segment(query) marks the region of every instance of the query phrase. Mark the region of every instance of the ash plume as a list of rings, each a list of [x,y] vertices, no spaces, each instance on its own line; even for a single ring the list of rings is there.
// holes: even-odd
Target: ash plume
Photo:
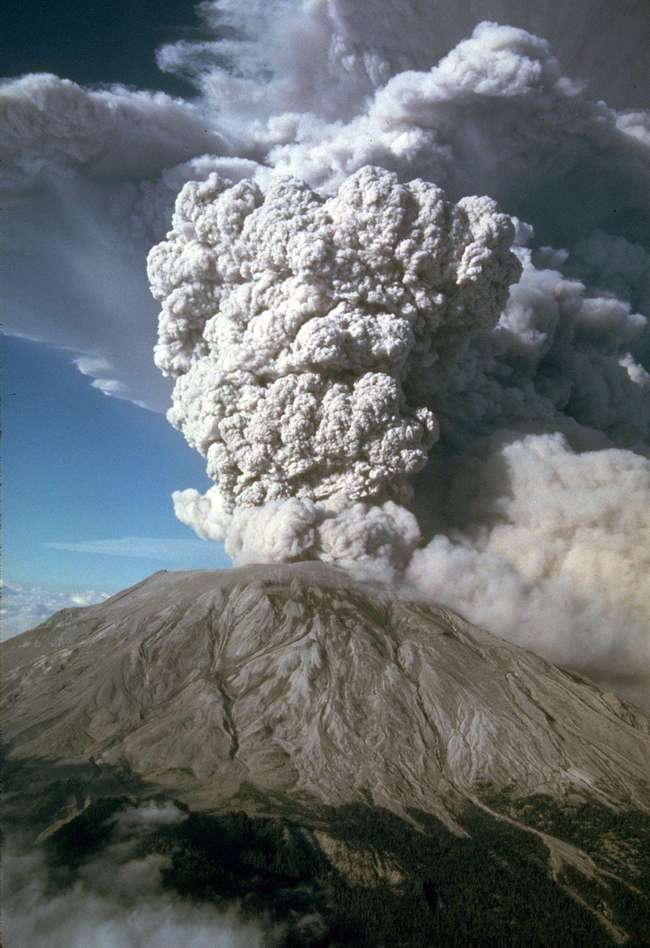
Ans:
[[[225,539],[235,561],[326,559],[451,605],[479,624],[646,700],[650,671],[649,521],[650,387],[650,121],[646,56],[650,20],[644,0],[581,0],[559,11],[557,3],[474,0],[465,4],[332,0],[246,4],[217,0],[199,5],[213,41],[182,41],[157,51],[160,67],[192,79],[198,95],[189,102],[120,88],[88,90],[49,76],[28,77],[2,86],[6,182],[15,197],[9,212],[7,283],[26,287],[9,325],[24,335],[75,349],[78,365],[103,391],[159,410],[169,402],[164,381],[148,369],[155,333],[151,300],[145,301],[144,258],[152,244],[150,276],[163,309],[155,360],[176,383],[170,419],[203,454],[216,485],[203,496],[190,488],[174,495],[177,515],[204,537]],[[179,189],[172,235],[164,240]],[[36,275],[33,254],[50,262]],[[475,252],[471,277],[461,259]]]
[[[343,5],[314,5],[287,28],[308,31],[318,72],[345,58],[348,70],[320,102],[311,98],[298,61],[266,63],[278,82],[264,88],[257,81],[254,26],[238,78],[211,65],[206,48],[195,78],[209,101],[221,96],[221,116],[227,127],[245,92],[256,141],[272,170],[257,169],[252,183],[230,186],[216,177],[180,192],[172,233],[149,257],[153,291],[163,303],[156,360],[164,372],[178,376],[170,419],[206,457],[215,485],[203,497],[190,488],[173,496],[178,517],[206,538],[224,538],[235,563],[321,558],[451,605],[470,619],[552,658],[581,668],[643,701],[649,670],[650,380],[648,373],[648,253],[638,215],[627,213],[611,227],[617,207],[643,207],[650,183],[645,112],[619,112],[595,98],[579,75],[568,78],[548,40],[519,27],[483,21],[428,69],[415,53],[403,68],[382,48],[350,44],[355,18]],[[425,207],[420,196],[441,192],[448,207],[482,206],[482,239],[470,251],[481,264],[470,282],[447,264],[470,246],[431,200]],[[356,204],[346,245],[327,220],[376,181],[386,182],[373,203]],[[399,195],[419,195],[420,207],[407,213]],[[234,12],[224,3],[213,9],[238,28]],[[492,200],[462,197],[479,191],[499,200],[501,213]],[[404,241],[417,264],[404,263]],[[191,52],[176,48],[178,67]],[[427,216],[436,236],[426,241]],[[324,37],[338,37],[324,54]]]
[[[468,198],[451,205],[438,187],[419,180],[403,186],[391,172],[367,166],[346,180],[334,197],[324,200],[295,178],[274,180],[265,193],[251,181],[231,186],[214,174],[204,183],[186,185],[178,196],[171,234],[148,257],[153,294],[163,303],[155,359],[161,370],[177,378],[169,419],[207,459],[207,471],[217,485],[202,499],[192,490],[175,495],[176,514],[203,536],[222,538],[237,562],[310,558],[341,561],[384,558],[388,565],[402,565],[419,534],[412,517],[400,504],[410,498],[409,478],[425,466],[429,450],[438,436],[438,423],[427,403],[431,385],[473,331],[492,328],[521,267],[510,249],[515,227],[488,198]]]

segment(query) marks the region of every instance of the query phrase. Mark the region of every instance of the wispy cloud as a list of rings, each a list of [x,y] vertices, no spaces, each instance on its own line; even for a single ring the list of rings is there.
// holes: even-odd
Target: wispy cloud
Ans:
[[[139,537],[124,537],[112,539],[102,539],[74,542],[48,542],[43,545],[48,548],[74,553],[91,554],[154,560],[168,563],[175,566],[184,566],[188,568],[219,568],[230,564],[219,546],[199,540],[188,539],[155,538]]]
[[[54,590],[36,586],[11,583],[4,583],[2,587],[2,604],[0,612],[2,639],[7,639],[40,624],[56,612],[65,608],[88,606],[107,599],[112,593],[96,590]]]

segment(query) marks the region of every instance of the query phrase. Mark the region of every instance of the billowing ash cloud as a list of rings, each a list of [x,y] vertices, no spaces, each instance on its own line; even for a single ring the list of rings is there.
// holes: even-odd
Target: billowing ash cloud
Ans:
[[[607,685],[620,688],[647,706],[650,581],[650,464],[647,459],[620,449],[574,452],[563,434],[507,434],[490,438],[479,449],[456,456],[445,499],[448,513],[439,519],[446,525],[426,546],[415,553],[409,567],[408,581],[429,598],[447,603],[468,618],[552,659],[581,669]]]
[[[235,562],[319,557],[378,578],[401,580],[409,591],[447,602],[473,620],[555,659],[576,665],[642,699],[649,666],[650,347],[646,313],[650,302],[650,259],[643,213],[650,187],[646,112],[617,112],[565,73],[548,40],[520,28],[484,22],[429,67],[414,46],[402,67],[385,47],[354,44],[354,15],[342,4],[314,4],[305,20],[280,20],[289,31],[306,29],[316,73],[340,67],[321,102],[302,78],[304,63],[281,63],[271,42],[266,64],[272,83],[259,84],[254,27],[251,40],[207,48],[166,50],[166,66],[197,64],[195,76],[208,100],[220,92],[226,128],[243,97],[254,137],[272,168],[230,188],[221,178],[186,186],[179,196],[172,234],[149,258],[154,292],[163,302],[156,362],[177,379],[170,419],[205,456],[216,486],[203,497],[191,488],[174,495],[177,516],[206,538],[223,538]],[[471,236],[457,229],[453,204],[484,209]],[[239,78],[214,65],[216,53],[233,56],[243,53]],[[480,265],[469,282],[457,264],[465,254]],[[486,198],[463,198],[478,191],[497,198],[513,225]],[[218,12],[241,30],[235,11],[220,3]]]
[[[446,373],[447,365],[474,331],[492,328],[521,267],[510,248],[515,232],[511,221],[487,198],[466,198],[452,205],[438,187],[423,181],[400,184],[395,174],[368,166],[347,179],[334,197],[324,200],[298,180],[275,178],[265,192],[248,180],[233,186],[213,174],[205,183],[188,183],[178,196],[171,234],[148,257],[153,294],[163,303],[155,359],[161,370],[177,378],[169,419],[207,459],[207,471],[217,485],[202,499],[191,489],[175,496],[177,514],[205,537],[227,537],[227,548],[237,560],[314,558],[356,560],[386,553],[397,566],[419,536],[412,518],[399,504],[410,497],[408,478],[426,466],[428,451],[438,436],[438,423],[428,404],[433,383]]]
[[[163,302],[155,362],[177,380],[169,419],[206,458],[215,485],[203,497],[191,488],[173,495],[177,516],[205,538],[222,539],[236,563],[320,558],[381,579],[402,579],[409,590],[446,602],[474,620],[552,657],[587,669],[641,697],[630,669],[647,651],[650,557],[650,465],[645,447],[650,429],[650,377],[633,353],[647,337],[647,319],[613,295],[590,295],[582,282],[563,274],[567,252],[527,249],[533,229],[499,213],[490,198],[469,198],[452,205],[438,187],[420,180],[404,185],[388,170],[366,167],[346,179],[335,196],[325,200],[297,179],[271,178],[265,189],[247,180],[233,186],[218,176],[185,185],[178,197],[171,233],[149,255],[153,293]],[[411,485],[435,444],[428,469],[417,480],[416,503]],[[420,524],[434,538],[424,544]]]
[[[409,590],[444,601],[496,632],[587,670],[641,698],[650,677],[649,514],[650,334],[650,123],[646,61],[648,17],[646,0],[578,0],[560,11],[556,2],[409,0],[251,2],[217,0],[200,6],[215,41],[178,43],[158,51],[159,65],[192,78],[199,94],[191,103],[122,89],[86,90],[52,77],[31,77],[1,87],[9,184],[18,198],[10,212],[8,285],[19,281],[22,297],[8,317],[11,330],[75,349],[79,365],[104,391],[157,408],[167,403],[167,389],[147,369],[155,336],[153,303],[145,300],[145,250],[163,239],[179,188],[173,232],[151,256],[151,279],[163,307],[156,361],[176,382],[170,419],[205,456],[216,485],[203,497],[191,489],[175,494],[177,515],[205,538],[223,537],[236,561],[321,557],[384,578],[401,579]]]
[[[163,411],[170,391],[150,364],[149,352],[155,338],[155,313],[143,273],[147,248],[164,236],[175,195],[184,182],[217,171],[234,181],[273,166],[298,176],[313,186],[334,190],[345,176],[368,162],[393,169],[406,181],[419,176],[443,186],[453,201],[467,194],[490,194],[504,209],[534,223],[539,239],[571,248],[596,228],[648,250],[649,141],[647,48],[648,36],[647,0],[578,0],[560,10],[555,0],[469,0],[461,4],[441,1],[333,0],[211,0],[198,8],[216,38],[211,42],[180,42],[158,50],[160,67],[191,77],[200,95],[189,101],[117,86],[92,90],[50,75],[29,76],[0,85],[0,131],[4,285],[10,300],[3,315],[7,331],[68,349],[79,367],[103,392]]]

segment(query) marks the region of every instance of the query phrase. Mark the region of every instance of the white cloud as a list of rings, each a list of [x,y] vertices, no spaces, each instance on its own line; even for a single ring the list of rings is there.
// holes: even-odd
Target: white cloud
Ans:
[[[5,582],[2,587],[2,605],[0,609],[0,616],[2,631],[2,639],[8,639],[40,624],[60,609],[88,606],[106,599],[112,594],[106,591],[90,590],[67,591],[48,589],[43,587]]]
[[[39,847],[27,849],[12,837],[5,848],[2,885],[4,906],[3,921],[8,943],[27,947],[46,944],[52,948],[85,948],[91,944],[100,948],[175,948],[180,945],[195,948],[256,948],[277,943],[268,927],[256,921],[243,920],[235,900],[217,906],[184,898],[164,886],[162,876],[172,863],[169,857],[156,852],[143,856],[137,851],[141,841],[152,828],[182,822],[187,816],[172,804],[146,803],[121,812],[113,821],[113,831],[109,843],[82,862],[74,878],[56,877]]]
[[[75,542],[50,542],[42,544],[47,548],[76,553],[91,554],[143,559],[150,559],[188,568],[218,568],[226,563],[225,559],[220,559],[218,550],[214,545],[205,543],[199,540],[135,537],[124,537],[113,539],[103,539]]]
[[[209,544],[200,540],[133,537],[123,537],[114,539],[102,539],[73,543],[59,542],[43,543],[46,548],[72,553],[101,555],[157,561],[171,568],[184,569],[208,568],[215,569],[230,566],[229,561],[214,544]],[[88,606],[104,601],[117,590],[86,589],[82,588],[65,589],[5,581],[2,586],[2,602],[0,609],[1,639],[7,639],[37,626],[61,609]]]

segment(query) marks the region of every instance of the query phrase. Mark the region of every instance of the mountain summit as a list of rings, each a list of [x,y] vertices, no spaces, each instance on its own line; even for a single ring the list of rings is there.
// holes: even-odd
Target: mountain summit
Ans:
[[[353,580],[344,572],[318,563],[158,574],[94,607],[64,610],[36,629],[4,644],[4,741],[9,755],[9,802],[35,829],[49,837],[90,815],[103,800],[166,797],[191,812],[194,819],[231,820],[234,812],[252,821],[280,821],[305,836],[342,884],[368,893],[388,888],[395,900],[404,887],[429,879],[428,913],[441,939],[447,923],[441,913],[437,872],[455,847],[486,846],[485,859],[522,860],[521,848],[563,905],[566,944],[604,944],[635,938],[645,945],[634,918],[646,910],[649,867],[642,855],[650,810],[650,720],[642,712],[586,680],[473,626],[444,608],[391,596],[389,590]],[[512,906],[508,941],[496,922],[497,944],[538,944],[516,939],[517,910]],[[348,944],[382,944],[379,933],[361,927]],[[386,944],[456,944],[415,934]],[[566,932],[585,924],[591,941],[571,941]],[[330,940],[341,905],[329,915],[320,905]],[[407,856],[395,840],[413,839]],[[631,916],[622,906],[639,901]]]

